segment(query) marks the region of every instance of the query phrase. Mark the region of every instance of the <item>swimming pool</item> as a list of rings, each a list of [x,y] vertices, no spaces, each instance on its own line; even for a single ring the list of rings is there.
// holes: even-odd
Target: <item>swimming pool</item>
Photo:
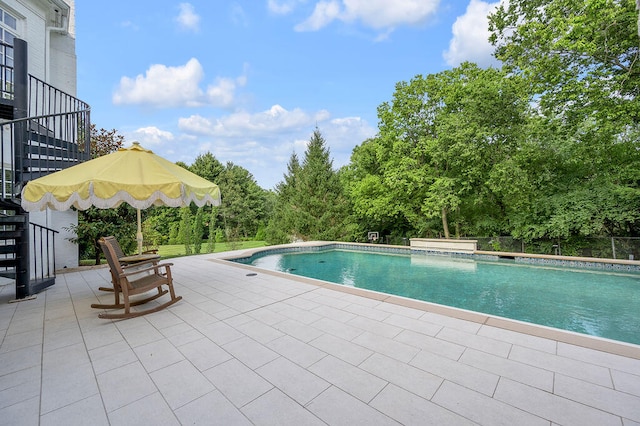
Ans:
[[[268,251],[235,261],[265,269],[289,273],[344,285],[366,289],[552,327],[636,344],[640,344],[640,273],[628,271],[611,271],[534,265],[507,260],[477,260],[471,256],[461,257],[425,254],[399,250],[396,254],[338,249],[274,253]]]

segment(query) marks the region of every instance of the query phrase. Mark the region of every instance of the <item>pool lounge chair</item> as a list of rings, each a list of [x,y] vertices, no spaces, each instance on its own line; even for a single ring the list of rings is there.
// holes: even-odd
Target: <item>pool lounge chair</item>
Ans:
[[[103,313],[98,316],[104,319],[125,319],[159,311],[179,301],[183,297],[175,295],[171,271],[172,263],[151,263],[135,268],[126,268],[120,263],[112,239],[100,238],[99,243],[110,267],[115,298],[115,304],[92,304],[91,308],[106,309],[125,309],[120,313]],[[162,304],[145,310],[131,311],[131,307],[145,304],[168,293],[170,294],[170,300]],[[142,295],[155,289],[157,293],[141,299],[132,299],[132,296]],[[162,289],[165,284],[169,289]],[[122,294],[123,303],[119,301]]]

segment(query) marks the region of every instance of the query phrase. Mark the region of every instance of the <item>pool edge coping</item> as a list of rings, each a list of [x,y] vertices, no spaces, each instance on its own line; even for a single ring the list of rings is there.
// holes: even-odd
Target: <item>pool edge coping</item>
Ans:
[[[443,315],[476,323],[520,333],[617,355],[640,360],[640,345],[551,327],[463,309],[360,288],[350,287],[317,279],[278,272],[236,262],[232,260],[252,256],[262,251],[277,250],[285,248],[316,247],[339,244],[380,247],[379,244],[328,242],[306,242],[264,247],[237,251],[232,253],[219,253],[223,256],[207,260],[244,269],[284,278],[363,297],[419,310]],[[411,249],[406,246],[385,246],[391,248]],[[499,252],[481,252],[481,254],[490,253],[494,255]],[[510,254],[501,251],[499,255]],[[631,261],[618,261],[625,264]],[[553,258],[558,256],[547,256]]]

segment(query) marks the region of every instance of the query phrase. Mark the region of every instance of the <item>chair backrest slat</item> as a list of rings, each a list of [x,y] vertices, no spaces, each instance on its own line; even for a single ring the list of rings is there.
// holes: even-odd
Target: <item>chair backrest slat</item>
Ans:
[[[128,284],[127,278],[121,279],[119,277],[123,272],[122,266],[119,261],[111,240],[107,237],[99,238],[99,243],[101,247],[111,270],[112,277],[115,285],[116,281],[119,285]]]

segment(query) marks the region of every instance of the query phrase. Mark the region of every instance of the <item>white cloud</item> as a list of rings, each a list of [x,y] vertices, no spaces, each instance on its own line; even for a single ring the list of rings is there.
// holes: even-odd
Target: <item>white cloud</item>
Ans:
[[[209,85],[205,92],[200,87],[200,83],[204,76],[204,71],[198,59],[192,58],[184,65],[175,67],[158,64],[151,65],[144,75],[140,74],[133,78],[123,76],[112,98],[114,104],[118,105],[127,104],[139,104],[160,107],[195,107],[209,105],[220,107],[230,107],[235,101],[235,92],[237,88],[246,84],[246,76],[243,75],[234,79],[219,77],[214,85]]]
[[[199,31],[200,17],[197,13],[196,15],[193,5],[189,3],[179,3],[179,13],[176,20],[180,28],[184,30],[193,31]]]
[[[387,30],[387,36],[389,31],[399,26],[408,25],[419,25],[425,23],[436,11],[440,0],[396,0],[392,2],[387,0],[332,0],[317,2],[311,16],[294,28],[298,31],[316,31],[326,26],[336,19],[349,23],[357,21],[368,27],[378,30]]]
[[[272,13],[279,15],[285,15],[291,13],[295,8],[298,4],[304,2],[304,0],[268,0],[267,5],[268,10]]]
[[[341,13],[340,4],[336,1],[326,2],[322,1],[317,3],[313,12],[312,15],[303,22],[295,26],[295,31],[316,31],[326,26],[339,17]]]
[[[174,136],[171,132],[162,130],[154,126],[150,126],[137,129],[131,135],[133,139],[139,141],[142,146],[147,147],[163,145],[164,143],[169,142],[174,140]]]
[[[443,57],[447,63],[452,66],[456,66],[465,61],[470,61],[484,67],[497,64],[499,62],[493,57],[494,47],[489,43],[488,15],[494,11],[500,3],[489,3],[479,0],[471,0],[464,15],[458,17],[452,27],[453,38],[451,39],[448,50],[443,53]]]
[[[254,114],[244,111],[239,111],[212,121],[199,115],[193,115],[187,118],[180,118],[178,123],[180,130],[189,133],[230,137],[243,135],[248,136],[273,134],[279,132],[299,129],[307,127],[318,121],[328,120],[328,113],[324,110],[311,115],[297,108],[289,111],[278,105],[274,105],[270,109]]]
[[[317,124],[329,147],[335,169],[349,162],[353,148],[374,135],[378,130],[359,117],[331,118],[329,111],[323,110],[312,113],[296,108],[288,110],[279,105],[275,105],[268,109],[257,113],[251,113],[242,111],[218,118],[195,115],[179,119],[180,143],[171,145],[175,152],[171,161],[181,160],[190,165],[198,154],[210,152],[221,162],[231,161],[249,170],[261,186],[268,189],[273,187],[281,180],[291,153],[296,152],[301,160],[313,132]]]

